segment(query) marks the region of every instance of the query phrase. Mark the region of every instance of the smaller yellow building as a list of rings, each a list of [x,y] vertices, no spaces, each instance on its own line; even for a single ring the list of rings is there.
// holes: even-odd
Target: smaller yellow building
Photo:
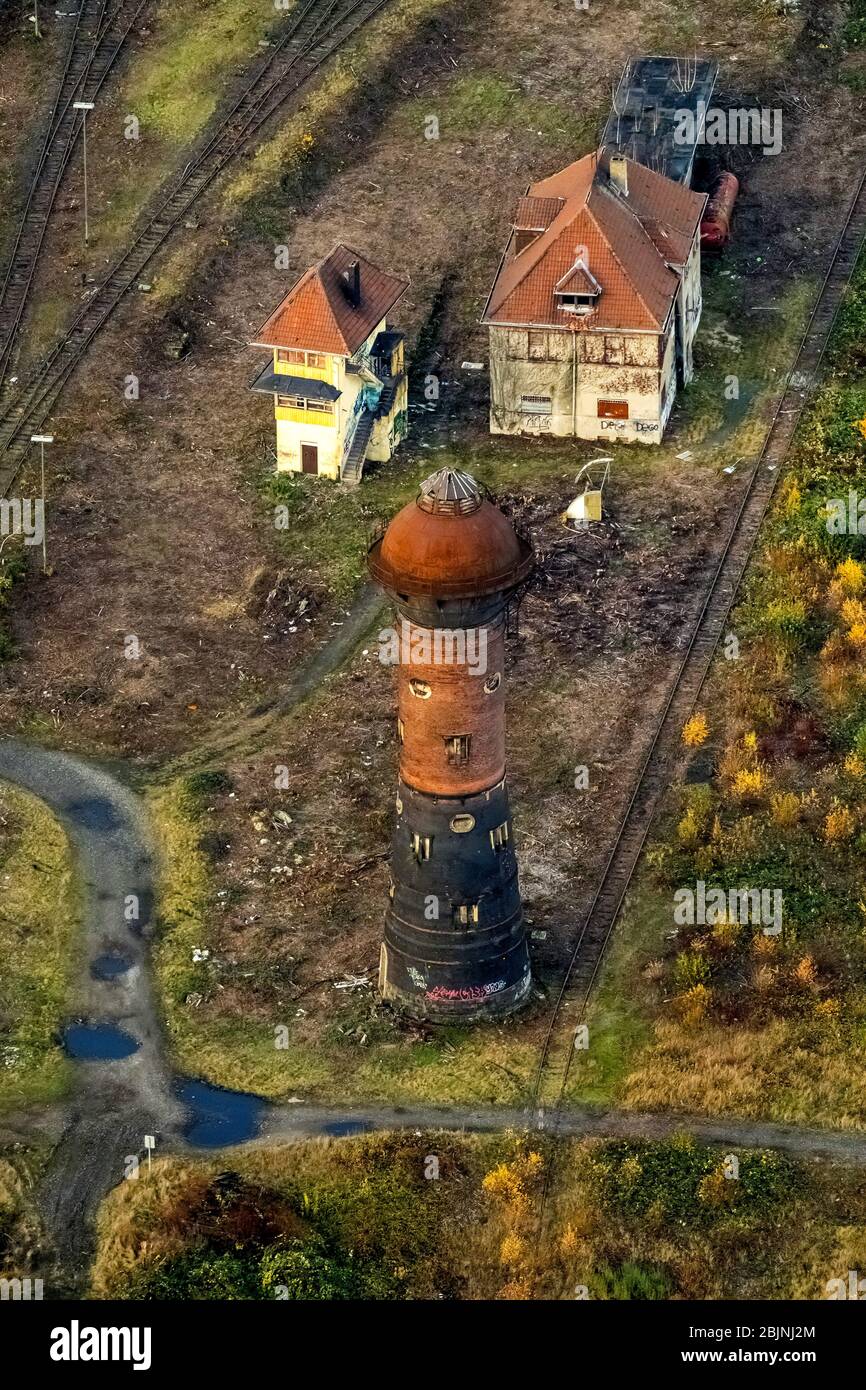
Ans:
[[[387,461],[408,430],[408,392],[402,333],[388,328],[387,317],[410,281],[380,269],[357,252],[341,244],[296,283],[265,323],[252,346],[269,348],[273,357],[252,382],[252,389],[274,396],[278,470],[319,474],[349,484],[359,483],[366,460]]]

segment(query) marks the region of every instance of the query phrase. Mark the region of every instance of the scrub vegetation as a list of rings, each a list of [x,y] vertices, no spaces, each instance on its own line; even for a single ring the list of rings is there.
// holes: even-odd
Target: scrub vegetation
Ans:
[[[152,1177],[124,1184],[109,1195],[100,1212],[92,1294],[99,1298],[176,1299],[589,1299],[613,1300],[825,1298],[829,1281],[862,1264],[866,1242],[866,1186],[861,1175],[811,1170],[766,1151],[715,1152],[683,1136],[664,1143],[562,1141],[541,1151],[516,1135],[471,1138],[430,1133],[309,1141],[282,1148],[256,1149],[203,1163],[169,1158],[155,1163]],[[542,1189],[549,1178],[542,1239],[536,1241]]]
[[[738,659],[717,658],[698,714],[683,733],[694,761],[686,781],[674,791],[619,934],[595,1013],[598,1045],[575,1066],[573,1096],[617,1099],[638,1107],[733,1113],[831,1125],[862,1126],[866,1110],[857,1080],[866,1054],[866,894],[862,864],[866,841],[866,690],[862,660],[866,637],[866,535],[858,530],[857,504],[866,455],[866,263],[860,263],[828,355],[830,375],[809,412],[729,626],[739,645]],[[675,924],[674,891],[700,881],[724,889],[748,887],[782,893],[782,931],[722,914],[713,923]]]

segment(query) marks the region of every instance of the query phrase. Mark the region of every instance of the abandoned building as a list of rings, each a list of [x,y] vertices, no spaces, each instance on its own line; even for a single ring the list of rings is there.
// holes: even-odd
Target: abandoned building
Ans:
[[[621,440],[660,443],[678,388],[693,376],[693,345],[701,313],[700,224],[707,197],[624,156],[602,150],[531,186],[518,203],[506,249],[482,319],[490,334],[490,429],[493,434],[549,434],[604,441]]]
[[[417,498],[401,510],[369,552],[369,573],[394,601],[401,621],[400,655],[397,659],[399,782],[391,860],[391,887],[380,959],[379,992],[417,1018],[475,1019],[508,1013],[528,998],[531,977],[506,779],[504,651],[506,614],[534,567],[532,549],[468,474],[444,468],[422,483]]]
[[[359,483],[366,460],[387,461],[408,431],[408,395],[403,334],[388,327],[387,316],[408,286],[409,280],[381,269],[345,245],[337,245],[331,253],[301,277],[266,321],[252,346],[269,348],[273,357],[250,384],[253,390],[274,396],[277,470],[323,475],[350,485]]]

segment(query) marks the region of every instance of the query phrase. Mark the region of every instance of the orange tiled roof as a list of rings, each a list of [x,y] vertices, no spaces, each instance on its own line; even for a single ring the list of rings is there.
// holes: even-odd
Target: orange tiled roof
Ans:
[[[516,230],[544,231],[548,227],[562,208],[564,199],[557,197],[541,198],[527,195],[519,199],[513,225]]]
[[[551,326],[573,329],[602,328],[662,331],[676,296],[679,280],[670,266],[684,264],[700,222],[707,197],[627,159],[628,194],[624,197],[609,185],[604,157],[589,154],[551,177],[532,185],[519,206],[561,200],[560,208],[542,233],[522,251],[516,252],[513,232],[485,310],[483,323]],[[575,267],[580,259],[603,289],[593,313],[579,317],[558,306],[554,291]]]
[[[289,348],[351,356],[368,337],[405,291],[409,283],[407,279],[382,270],[358,252],[339,243],[331,253],[301,277],[271,315],[258,333],[254,346]],[[355,262],[360,268],[360,302],[356,307],[351,301],[345,276]]]

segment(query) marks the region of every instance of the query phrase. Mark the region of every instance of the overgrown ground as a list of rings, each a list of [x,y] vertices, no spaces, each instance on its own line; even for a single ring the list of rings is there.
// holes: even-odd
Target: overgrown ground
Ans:
[[[821,1299],[829,1296],[829,1282],[862,1265],[866,1248],[866,1185],[861,1175],[803,1167],[769,1152],[720,1153],[697,1145],[686,1136],[667,1143],[564,1143],[541,1154],[513,1135],[471,1139],[435,1133],[320,1141],[244,1152],[204,1163],[169,1158],[155,1163],[152,1177],[120,1185],[102,1206],[91,1293],[96,1298],[149,1299],[602,1299]],[[545,1168],[553,1164],[542,1241],[534,1243]]]
[[[866,264],[860,265],[829,354],[831,375],[811,410],[729,627],[739,646],[734,659],[718,658],[686,739],[696,751],[685,783],[675,789],[623,922],[592,1019],[590,1054],[576,1059],[573,1096],[611,1099],[643,1108],[729,1113],[862,1127],[866,1112],[859,1076],[866,1052],[866,894],[863,877],[866,714],[862,659],[866,635],[866,542],[856,526],[839,534],[832,499],[856,506],[863,480],[866,403]],[[769,921],[719,919],[691,925],[674,922],[674,891],[700,880],[711,887],[764,889],[781,894],[781,933]]]
[[[0,782],[0,1048],[0,1110],[57,1099],[68,1085],[69,1065],[57,1040],[67,998],[67,988],[76,960],[76,938],[80,901],[67,837],[42,801]]]
[[[48,1145],[17,1143],[12,1147],[5,1147],[0,1155],[0,1278],[39,1278],[45,1253],[44,1233],[35,1202],[35,1191],[49,1156]]]
[[[281,688],[341,621],[362,573],[368,527],[410,497],[423,474],[451,460],[471,468],[534,533],[540,578],[524,606],[521,641],[511,648],[510,754],[518,840],[540,990],[556,979],[638,761],[641,731],[657,702],[735,508],[769,397],[785,370],[860,156],[860,97],[840,77],[858,69],[815,30],[740,1],[638,10],[623,2],[579,14],[564,0],[532,15],[516,0],[490,5],[399,0],[212,195],[154,268],[152,293],[133,297],[96,344],[57,416],[50,541],[53,574],[21,587],[13,624],[22,659],[6,668],[0,696],[3,724],[64,745],[124,756],[139,763],[163,839],[165,877],[156,960],[169,1032],[183,1068],[272,1095],[350,1095],[513,1100],[524,1093],[544,1019],[540,999],[520,1021],[477,1032],[405,1029],[373,1005],[369,985],[335,988],[376,964],[395,764],[393,695],[374,643],[317,695],[225,764],[208,756],[208,743]],[[590,149],[613,80],[631,52],[676,44],[720,57],[724,98],[785,105],[786,148],[775,161],[732,152],[744,182],[733,252],[707,273],[697,381],[680,403],[664,449],[618,449],[603,527],[581,539],[559,523],[581,461],[598,450],[566,443],[489,439],[484,382],[459,364],[487,356],[478,320],[506,233],[509,207],[528,182]],[[311,480],[271,481],[272,426],[265,403],[245,389],[257,359],[245,345],[292,279],[340,238],[413,278],[397,319],[408,330],[413,368],[413,438],[391,466],[375,470],[353,494]],[[141,197],[182,160],[243,47],[257,48],[248,6],[219,0],[198,29],[199,6],[163,7],[130,58],[120,91],[92,128],[102,178],[94,206],[100,258],[127,235]],[[58,323],[72,302],[62,282],[77,273],[77,209],[69,206],[38,302],[58,296]],[[164,760],[198,752],[217,780],[173,780]],[[188,51],[214,87],[186,108],[187,77],[174,56]],[[429,370],[442,382],[438,408],[424,409],[418,385]],[[122,115],[142,114],[142,141],[122,141]],[[823,131],[838,153],[834,162],[808,159]],[[289,532],[273,528],[274,502],[290,504]],[[574,791],[574,767],[591,767],[591,792]],[[126,373],[140,377],[141,399],[123,400]],[[289,272],[274,270],[274,247],[289,245]],[[425,116],[439,115],[440,140],[424,140]],[[130,633],[142,643],[139,661],[123,656]],[[289,1026],[289,1049],[274,1047],[276,1026]],[[739,399],[724,396],[731,373],[739,377]],[[288,786],[276,792],[275,767],[288,768]]]

